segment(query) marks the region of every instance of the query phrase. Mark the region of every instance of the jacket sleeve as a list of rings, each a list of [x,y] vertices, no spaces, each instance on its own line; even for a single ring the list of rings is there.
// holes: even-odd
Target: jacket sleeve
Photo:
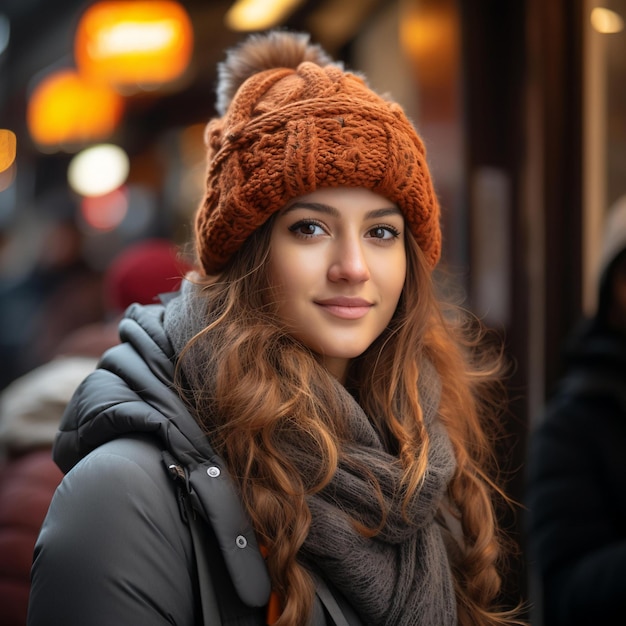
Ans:
[[[194,626],[197,616],[193,552],[189,531],[181,518],[174,488],[161,461],[161,451],[148,441],[137,438],[125,438],[106,444],[86,457],[66,475],[55,494],[35,548],[28,620],[28,626],[112,626],[161,625]]]
[[[573,405],[570,401],[552,405],[544,422],[531,438],[528,460],[528,521],[527,525],[531,563],[542,584],[542,602],[546,623],[551,625],[606,624],[613,623],[615,609],[622,606],[626,590],[626,540],[624,536],[622,507],[625,469],[623,446],[626,439],[626,423],[600,402]]]

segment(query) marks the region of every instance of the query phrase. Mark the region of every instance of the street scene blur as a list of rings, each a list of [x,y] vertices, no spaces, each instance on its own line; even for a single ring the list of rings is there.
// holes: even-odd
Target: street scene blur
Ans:
[[[216,67],[226,51],[252,33],[275,28],[304,32],[350,69],[366,74],[373,89],[400,102],[423,138],[441,208],[443,247],[438,279],[503,340],[512,371],[506,383],[510,406],[502,431],[499,452],[508,496],[528,507],[548,506],[549,512],[512,510],[500,511],[504,527],[518,545],[516,562],[502,588],[512,604],[524,599],[530,624],[548,626],[600,623],[594,597],[612,608],[613,597],[581,593],[563,583],[563,567],[586,568],[596,549],[622,551],[613,573],[626,569],[626,512],[594,499],[592,512],[567,500],[574,492],[544,494],[541,468],[528,495],[527,450],[568,370],[572,337],[599,313],[598,295],[607,270],[606,241],[611,233],[621,245],[609,262],[623,256],[626,220],[606,222],[626,192],[626,0],[522,0],[515,2],[481,0],[2,0],[0,7],[0,626],[24,625],[32,549],[49,500],[61,476],[48,454],[64,404],[104,351],[118,342],[116,324],[124,309],[135,302],[149,304],[165,293],[176,291],[185,272],[194,267],[192,222],[205,186],[205,128],[215,110]],[[576,556],[563,549],[547,565],[537,558],[551,536],[560,536],[564,510],[588,518],[607,513],[613,543],[592,542]],[[611,391],[588,410],[608,412],[621,426],[601,433],[626,454],[626,408],[620,384],[626,384],[623,366]],[[28,516],[16,517],[13,490],[40,493]],[[625,307],[616,307],[611,327],[619,341],[624,341]],[[624,461],[601,474],[601,486],[624,470]],[[536,519],[554,524],[548,536]],[[606,574],[600,568],[591,570],[596,581]]]

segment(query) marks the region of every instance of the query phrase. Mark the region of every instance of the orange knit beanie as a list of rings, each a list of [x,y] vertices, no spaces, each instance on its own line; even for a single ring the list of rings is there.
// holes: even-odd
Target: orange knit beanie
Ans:
[[[435,266],[440,256],[441,242],[438,202],[434,191],[421,140],[399,105],[373,92],[362,78],[332,61],[321,48],[308,43],[308,35],[275,31],[265,35],[254,35],[228,53],[226,61],[220,64],[217,107],[221,116],[208,123],[205,133],[208,164],[206,193],[196,216],[196,245],[199,259],[207,275],[218,273],[252,233],[291,199],[325,187],[364,187],[397,204],[431,267]]]

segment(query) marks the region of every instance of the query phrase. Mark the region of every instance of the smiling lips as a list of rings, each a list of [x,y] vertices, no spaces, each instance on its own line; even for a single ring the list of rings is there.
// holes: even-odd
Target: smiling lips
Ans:
[[[359,319],[367,314],[373,305],[372,303],[360,298],[340,297],[314,301],[316,304],[324,309],[328,313],[334,316],[342,319],[351,320]]]

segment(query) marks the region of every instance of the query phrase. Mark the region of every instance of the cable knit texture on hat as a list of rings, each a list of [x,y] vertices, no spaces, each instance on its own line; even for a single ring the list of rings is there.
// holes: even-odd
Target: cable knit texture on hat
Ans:
[[[362,77],[344,70],[340,64],[333,63],[321,49],[308,43],[308,35],[272,31],[269,35],[255,35],[233,50],[219,69],[218,108],[222,116],[209,122],[205,132],[208,165],[205,196],[196,216],[196,243],[199,258],[207,275],[219,272],[253,232],[292,199],[326,187],[364,187],[397,204],[431,267],[435,266],[440,256],[441,240],[438,205],[421,140],[400,106],[372,91]]]

